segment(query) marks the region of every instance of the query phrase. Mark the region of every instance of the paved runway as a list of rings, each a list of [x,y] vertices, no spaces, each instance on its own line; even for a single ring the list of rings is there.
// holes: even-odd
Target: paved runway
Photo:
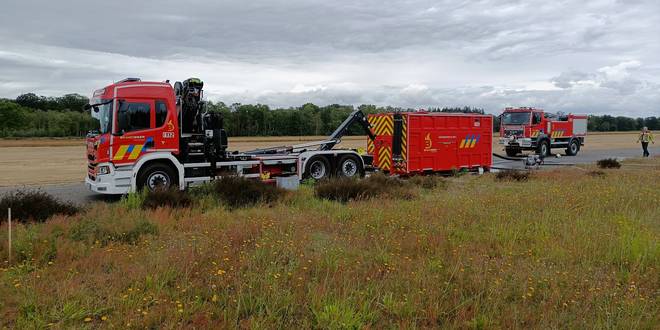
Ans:
[[[0,187],[0,195],[14,190],[23,188],[34,189],[40,189],[62,200],[66,200],[81,204],[85,204],[96,201],[111,202],[119,200],[119,196],[110,196],[93,193],[86,188],[83,182],[75,182],[71,183],[46,185],[38,186],[30,186]],[[579,164],[594,163],[598,160],[606,158],[617,158],[622,159],[634,157],[641,157],[641,148],[629,149],[596,150],[592,151],[581,151],[578,156],[573,157],[567,156],[563,156],[560,158],[547,158],[545,163],[556,163],[563,164],[574,163]],[[524,168],[522,160],[518,161],[510,161],[501,159],[494,157],[494,167],[503,168]],[[652,155],[660,155],[660,147],[648,147]]]

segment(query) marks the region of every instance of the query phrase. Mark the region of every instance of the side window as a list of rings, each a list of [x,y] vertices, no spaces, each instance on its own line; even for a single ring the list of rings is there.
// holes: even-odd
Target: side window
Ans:
[[[165,101],[161,100],[157,100],[155,103],[156,112],[155,115],[155,128],[160,127],[164,125],[166,120],[167,114],[167,107]]]
[[[149,103],[132,102],[122,101],[119,108],[117,121],[118,125],[118,132],[128,132],[141,130],[150,128],[150,113],[151,111]]]
[[[533,115],[533,119],[532,124],[539,124],[541,121],[541,114],[539,113],[534,113]]]

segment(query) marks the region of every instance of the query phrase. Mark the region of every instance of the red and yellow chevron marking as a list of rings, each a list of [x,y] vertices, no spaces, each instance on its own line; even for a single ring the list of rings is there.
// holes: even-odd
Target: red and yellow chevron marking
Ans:
[[[564,130],[556,130],[558,131],[553,131],[551,135],[552,138],[560,138],[564,136]]]
[[[123,145],[119,147],[113,158],[113,160],[122,160],[126,154],[130,146],[131,147],[133,146],[131,145]]]
[[[128,160],[134,160],[138,158],[142,151],[143,147],[143,145],[122,145],[115,154],[113,158],[113,160],[123,160],[128,154]]]
[[[379,149],[378,154],[378,167],[382,170],[388,170],[388,172],[391,168],[392,159],[391,154],[390,148],[388,146],[384,146]]]
[[[535,130],[537,131],[533,131],[531,135],[532,138],[535,138],[539,136],[540,132],[539,130]]]
[[[402,116],[402,128],[401,149],[401,158],[405,161],[407,158],[407,121],[406,116]]]
[[[373,154],[375,147],[374,141],[372,141],[368,136],[367,141],[367,154]]]
[[[393,115],[378,115],[376,116],[372,116],[368,119],[374,130],[375,135],[387,136],[387,135],[391,136],[393,133]]]
[[[462,139],[462,140],[459,146],[459,149],[470,149],[475,147],[480,138],[480,135],[473,135],[471,134],[466,136],[466,138]]]
[[[128,156],[127,160],[134,160],[138,158],[142,153],[148,151],[146,146],[147,142],[153,141],[153,137],[149,137],[144,144],[140,145],[135,144],[131,144],[121,145],[117,150],[113,157],[113,161],[123,160]]]

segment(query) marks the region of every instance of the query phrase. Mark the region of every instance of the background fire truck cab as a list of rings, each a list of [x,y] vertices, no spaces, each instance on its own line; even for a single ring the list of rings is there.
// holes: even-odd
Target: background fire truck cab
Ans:
[[[556,114],[548,113],[541,109],[522,107],[524,108],[506,108],[500,118],[500,144],[504,146],[507,156],[514,156],[525,150],[533,150],[543,157],[551,155],[551,148],[564,148],[566,155],[572,156],[576,155],[584,144],[584,139],[587,133],[587,115],[564,114],[560,113]]]

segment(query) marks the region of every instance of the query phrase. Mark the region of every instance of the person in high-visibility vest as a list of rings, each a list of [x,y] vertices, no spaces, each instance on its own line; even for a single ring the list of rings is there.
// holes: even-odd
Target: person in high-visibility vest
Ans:
[[[650,153],[649,155],[648,146],[649,142],[654,143],[654,139],[653,134],[649,131],[647,127],[643,127],[642,131],[640,134],[637,143],[641,142],[643,150],[643,157],[649,157]]]

